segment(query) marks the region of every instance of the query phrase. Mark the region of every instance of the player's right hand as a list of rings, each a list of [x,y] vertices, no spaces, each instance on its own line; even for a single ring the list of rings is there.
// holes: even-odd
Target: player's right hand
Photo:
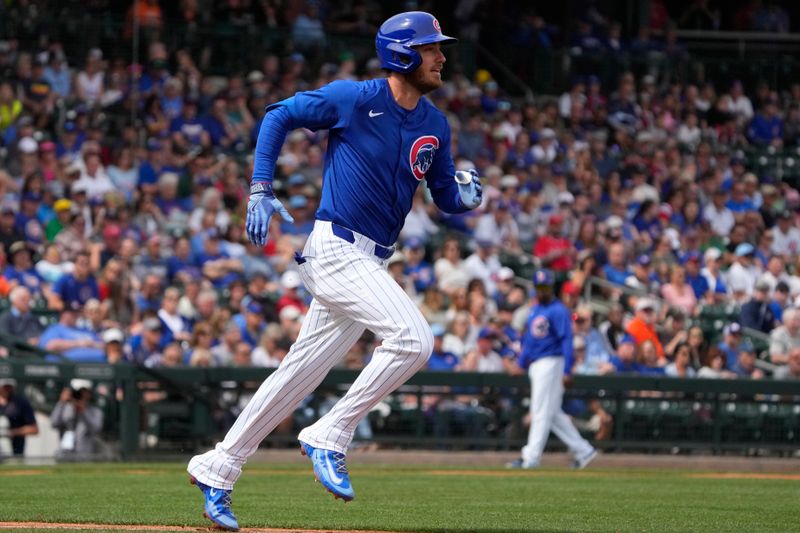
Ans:
[[[473,168],[468,171],[457,171],[454,178],[458,185],[461,202],[469,209],[473,209],[479,206],[482,200],[482,188],[478,172]]]
[[[277,211],[286,222],[294,222],[293,218],[277,198],[272,194],[265,192],[258,193],[251,193],[248,203],[246,219],[246,232],[250,241],[257,246],[262,247],[267,244],[269,226],[272,215]]]

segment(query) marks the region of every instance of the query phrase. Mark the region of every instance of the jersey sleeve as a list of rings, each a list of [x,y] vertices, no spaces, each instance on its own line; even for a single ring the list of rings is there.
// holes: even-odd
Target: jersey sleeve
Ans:
[[[338,80],[313,91],[300,92],[289,98],[267,107],[267,112],[277,107],[282,106],[288,110],[291,118],[291,128],[298,128],[303,127],[311,130],[343,128],[347,126],[360,92],[357,84],[347,80]]]
[[[449,126],[443,116],[442,119],[444,123],[442,130],[440,146],[436,152],[432,165],[426,174],[426,181],[435,204],[446,213],[454,214],[469,211],[467,207],[461,202],[457,184],[454,179],[456,170],[451,153],[451,135]]]

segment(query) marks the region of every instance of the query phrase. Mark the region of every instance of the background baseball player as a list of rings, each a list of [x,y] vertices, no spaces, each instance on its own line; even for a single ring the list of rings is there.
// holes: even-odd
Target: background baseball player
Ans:
[[[564,386],[563,377],[570,374],[573,361],[573,337],[571,312],[553,295],[554,277],[550,271],[540,270],[535,272],[533,279],[537,296],[537,303],[532,307],[523,334],[522,351],[518,360],[520,367],[527,369],[531,382],[531,425],[527,444],[522,450],[522,458],[508,465],[517,468],[534,468],[539,466],[544,448],[551,429],[567,446],[574,458],[574,468],[584,468],[596,455],[596,450],[583,438],[562,409]]]
[[[391,17],[381,27],[375,40],[378,56],[389,77],[360,82],[336,81],[312,92],[303,92],[268,107],[258,140],[246,225],[249,240],[260,246],[265,245],[271,216],[277,211],[286,220],[292,219],[271,189],[275,161],[288,131],[299,127],[330,130],[321,202],[312,233],[297,261],[301,277],[314,298],[299,336],[279,368],[262,385],[222,441],[212,450],[191,459],[187,470],[205,495],[205,512],[217,525],[234,531],[238,526],[230,505],[230,493],[247,458],[255,452],[260,442],[319,384],[330,369],[339,362],[366,328],[383,340],[348,392],[332,410],[298,435],[303,451],[312,461],[316,478],[337,497],[350,501],[354,495],[345,464],[345,455],[358,422],[378,402],[426,365],[433,343],[431,329],[414,303],[390,277],[385,267],[421,179],[425,179],[437,206],[447,213],[460,213],[480,205],[482,193],[477,171],[456,173],[450,152],[451,134],[445,116],[421,95],[442,86],[441,72],[446,59],[440,47],[457,41],[442,34],[438,21],[426,12],[408,12]]]

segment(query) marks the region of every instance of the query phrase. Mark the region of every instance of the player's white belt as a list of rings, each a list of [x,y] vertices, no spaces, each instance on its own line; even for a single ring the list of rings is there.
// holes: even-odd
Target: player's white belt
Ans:
[[[356,244],[356,234],[351,230],[338,224],[331,222],[331,229],[333,234],[345,241]],[[374,255],[382,259],[388,259],[395,251],[394,247],[385,247],[369,239],[374,245]]]

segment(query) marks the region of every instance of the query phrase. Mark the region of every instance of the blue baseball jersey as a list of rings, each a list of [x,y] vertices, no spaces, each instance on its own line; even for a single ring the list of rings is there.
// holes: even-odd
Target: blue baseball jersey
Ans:
[[[517,362],[522,368],[526,368],[539,359],[546,357],[565,357],[565,372],[570,373],[573,360],[573,342],[572,319],[570,311],[558,300],[554,300],[546,304],[537,304],[533,306],[525,327],[522,340],[522,350]]]
[[[268,107],[267,112],[281,108],[289,112],[289,128],[330,129],[328,147],[325,159],[322,198],[315,218],[336,223],[362,234],[383,245],[390,246],[395,242],[411,207],[413,196],[420,182],[425,178],[436,203],[442,210],[452,213],[468,210],[458,200],[458,189],[454,179],[455,169],[450,150],[451,138],[450,129],[444,114],[423,97],[413,111],[405,109],[396,103],[386,78],[358,82],[343,80],[335,81],[314,91],[302,92]],[[259,168],[258,146],[254,181],[271,180],[271,169]],[[260,136],[270,136],[262,127]]]

